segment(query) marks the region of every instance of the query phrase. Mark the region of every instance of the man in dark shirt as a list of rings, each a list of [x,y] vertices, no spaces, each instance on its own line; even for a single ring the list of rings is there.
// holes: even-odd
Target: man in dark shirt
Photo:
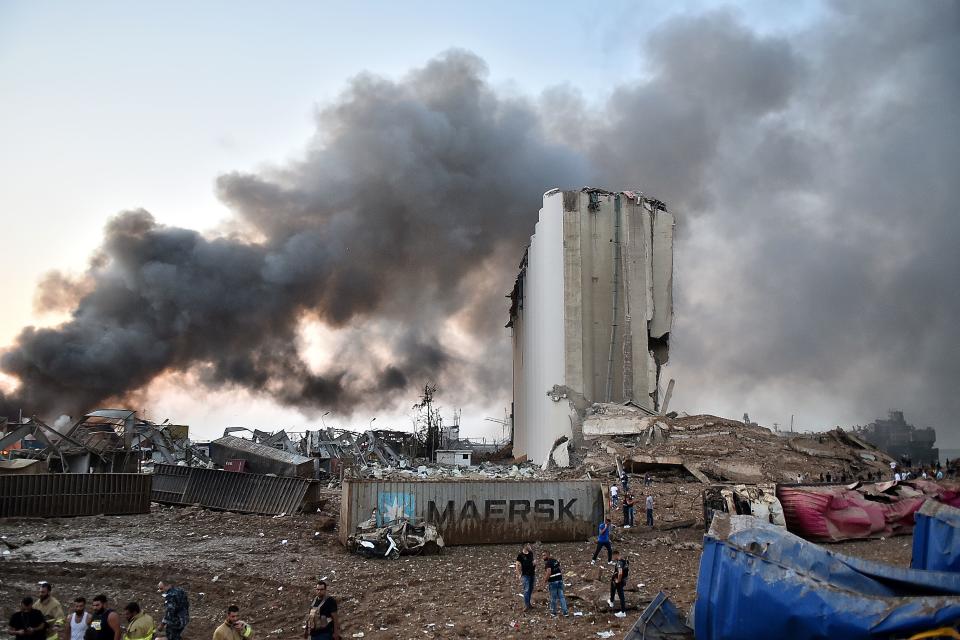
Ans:
[[[48,625],[43,614],[38,610],[33,608],[33,598],[28,596],[22,599],[20,611],[14,613],[9,622],[8,634],[24,640],[43,640],[46,636]]]
[[[535,557],[532,550],[531,544],[528,542],[523,545],[521,552],[517,556],[515,565],[517,577],[520,577],[523,585],[524,611],[529,611],[532,607],[531,600],[535,578]]]
[[[608,605],[612,608],[614,605],[613,599],[615,594],[618,596],[620,604],[620,611],[616,613],[616,617],[625,617],[625,601],[624,588],[626,584],[629,568],[628,560],[622,559],[619,551],[615,551],[613,555],[614,559],[614,571],[611,577],[610,588],[610,596],[608,600]]]
[[[634,523],[634,507],[636,500],[632,493],[628,493],[624,498],[623,505],[624,528],[631,528]]]
[[[327,594],[327,583],[321,579],[315,586],[315,597],[312,601],[303,637],[312,640],[340,640],[340,625],[336,600]]]
[[[568,608],[564,593],[564,585],[562,571],[559,560],[552,558],[548,551],[544,551],[543,556],[544,563],[545,581],[549,590],[551,615],[557,616],[557,603],[559,603],[563,616],[569,616]]]

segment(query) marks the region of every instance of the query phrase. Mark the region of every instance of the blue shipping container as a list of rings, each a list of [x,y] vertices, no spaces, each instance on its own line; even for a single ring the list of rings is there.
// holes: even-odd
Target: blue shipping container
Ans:
[[[960,572],[960,509],[928,499],[915,514],[911,567],[915,569]]]
[[[694,623],[696,640],[749,640],[757,638],[788,638],[792,640],[823,638],[842,638],[846,640],[898,638],[941,627],[960,624],[960,574],[906,569],[846,557],[804,540],[779,527],[764,523],[752,517],[717,514],[705,539],[698,579]]]

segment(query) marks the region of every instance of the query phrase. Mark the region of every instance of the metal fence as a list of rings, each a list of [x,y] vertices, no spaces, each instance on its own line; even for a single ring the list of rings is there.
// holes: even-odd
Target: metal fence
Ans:
[[[585,540],[594,535],[605,510],[600,481],[523,481],[475,480],[394,482],[373,480],[346,480],[342,491],[340,536],[343,543],[359,523],[368,519],[376,507],[379,524],[403,517],[423,519],[436,525],[446,544],[504,543],[508,542]]]
[[[181,467],[161,464],[154,467],[152,499],[159,503],[184,505],[197,504],[207,508],[266,515],[297,512],[311,499],[314,482],[308,479],[233,472],[201,468]]]
[[[150,476],[136,474],[105,474],[52,474],[0,476],[0,517],[61,517],[105,514],[114,515],[146,513],[150,512],[151,490]]]

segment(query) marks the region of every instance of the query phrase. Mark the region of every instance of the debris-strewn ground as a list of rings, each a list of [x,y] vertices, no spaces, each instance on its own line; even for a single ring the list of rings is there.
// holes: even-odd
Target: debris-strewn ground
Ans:
[[[524,638],[532,636],[585,639],[611,629],[620,638],[639,613],[634,609],[626,619],[617,619],[606,608],[608,566],[591,567],[592,541],[550,545],[564,565],[571,618],[552,619],[545,610],[546,592],[536,592],[534,613],[523,615],[520,588],[512,567],[517,545],[448,547],[442,555],[373,562],[347,554],[332,532],[314,533],[329,522],[329,513],[274,518],[208,511],[197,508],[157,507],[148,515],[38,520],[0,520],[0,532],[14,548],[0,559],[0,616],[7,620],[23,593],[33,593],[40,578],[53,582],[56,596],[65,603],[82,594],[89,599],[103,591],[120,606],[134,599],[150,614],[158,616],[160,599],[154,587],[161,578],[169,577],[185,586],[191,595],[192,619],[186,638],[209,638],[228,604],[238,604],[261,638],[297,638],[316,577],[325,578],[341,605],[345,637],[384,638]],[[694,600],[702,527],[659,531],[640,526],[629,531],[616,527],[613,546],[629,554],[631,569],[629,600],[636,606],[663,589],[685,611]],[[699,501],[687,497],[698,495],[700,484],[655,484],[659,520],[697,518]],[[910,556],[910,537],[833,545],[839,551],[907,566]]]

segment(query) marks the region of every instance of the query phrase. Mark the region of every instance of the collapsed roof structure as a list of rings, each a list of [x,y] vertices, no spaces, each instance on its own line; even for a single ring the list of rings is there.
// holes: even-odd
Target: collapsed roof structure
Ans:
[[[162,461],[172,465],[181,460],[195,460],[199,463],[209,463],[209,459],[191,446],[186,436],[188,428],[182,425],[157,424],[138,417],[134,411],[126,409],[102,409],[87,413],[63,431],[51,427],[35,417],[26,418],[12,424],[5,420],[6,428],[0,431],[0,450],[8,450],[11,457],[45,460],[50,471],[69,473],[134,473],[140,471],[144,451],[155,452]],[[23,442],[35,442],[38,446],[22,447]]]

